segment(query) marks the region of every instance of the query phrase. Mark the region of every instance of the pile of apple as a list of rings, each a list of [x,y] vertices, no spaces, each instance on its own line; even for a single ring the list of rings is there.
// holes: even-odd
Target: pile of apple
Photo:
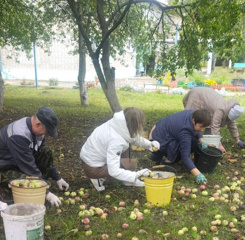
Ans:
[[[156,173],[156,174],[152,171],[149,173],[149,177],[155,179],[166,179],[166,177],[162,176],[160,176],[160,175]]]
[[[11,181],[11,186],[22,188],[38,188],[42,187],[47,186],[47,183],[45,181],[41,180],[33,179],[34,180],[30,179],[19,179]]]

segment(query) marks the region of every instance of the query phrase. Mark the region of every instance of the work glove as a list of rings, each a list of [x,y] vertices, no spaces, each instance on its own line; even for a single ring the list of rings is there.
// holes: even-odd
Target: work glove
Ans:
[[[149,148],[150,151],[152,152],[156,151],[160,149],[160,145],[158,141],[151,141],[151,146]]]
[[[49,201],[52,206],[56,206],[57,207],[61,206],[61,202],[59,198],[55,195],[50,192],[49,191],[46,195],[46,200]]]
[[[7,204],[8,203],[2,202],[0,200],[0,211],[4,211],[5,213],[9,213],[9,208]]]
[[[151,171],[149,169],[145,168],[145,169],[140,170],[136,172],[136,176],[135,179],[137,179],[143,176],[145,177],[149,176],[149,175]]]
[[[64,190],[67,191],[69,187],[69,185],[62,177],[60,180],[56,181],[57,184],[59,189],[62,191]]]
[[[125,181],[122,183],[126,186],[131,186],[140,187],[144,187],[145,185],[144,181],[139,181],[141,180],[137,179],[133,182],[129,182]]]
[[[244,143],[240,140],[238,142],[237,140],[237,145],[241,148],[245,148],[245,147]]]
[[[208,144],[204,142],[201,142],[197,145],[199,145],[199,149],[204,150],[208,148]]]
[[[197,175],[196,176],[196,182],[199,184],[203,184],[201,183],[207,182],[207,180],[205,176],[201,173]]]

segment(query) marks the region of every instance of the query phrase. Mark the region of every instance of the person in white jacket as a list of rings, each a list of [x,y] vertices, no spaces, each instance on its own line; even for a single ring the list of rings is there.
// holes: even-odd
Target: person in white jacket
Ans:
[[[143,131],[145,120],[144,114],[140,109],[131,107],[124,110],[125,111],[116,112],[112,118],[94,130],[83,146],[80,153],[80,157],[82,161],[82,166],[85,173],[91,180],[95,188],[99,191],[102,191],[106,188],[102,185],[106,177],[110,176],[122,181],[125,186],[136,186],[140,187],[144,186],[144,182],[138,179],[142,176],[149,176],[150,170],[146,169],[135,171],[125,170],[120,160],[121,158],[121,154],[129,148],[129,144],[132,144],[136,146],[142,147],[151,151],[159,149],[160,145],[157,141],[150,141],[140,136]]]

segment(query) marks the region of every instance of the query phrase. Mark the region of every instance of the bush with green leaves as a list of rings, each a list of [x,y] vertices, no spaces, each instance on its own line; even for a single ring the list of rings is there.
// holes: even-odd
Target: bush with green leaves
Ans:
[[[49,81],[49,86],[58,86],[58,79],[56,78],[50,78]]]

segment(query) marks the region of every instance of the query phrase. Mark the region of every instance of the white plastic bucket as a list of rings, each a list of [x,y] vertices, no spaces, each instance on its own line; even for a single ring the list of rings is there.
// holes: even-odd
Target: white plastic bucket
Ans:
[[[209,145],[213,146],[217,148],[219,148],[220,140],[221,140],[221,136],[219,135],[203,135],[204,141],[206,143]]]
[[[9,213],[0,212],[2,217],[4,225],[5,235],[6,240],[44,240],[44,217],[46,209],[44,205],[27,203],[19,203],[17,204],[9,205]]]

